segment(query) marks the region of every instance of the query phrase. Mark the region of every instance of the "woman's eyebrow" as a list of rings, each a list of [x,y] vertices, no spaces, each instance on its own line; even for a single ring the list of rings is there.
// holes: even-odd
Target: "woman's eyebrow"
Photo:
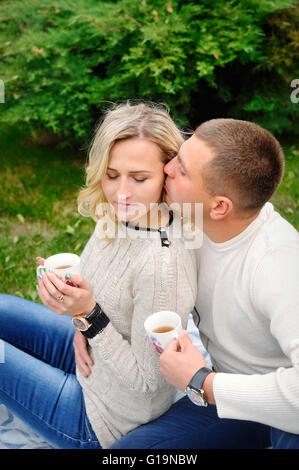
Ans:
[[[138,170],[134,171],[130,171],[127,173],[132,174],[147,173],[151,173],[151,171],[147,170]],[[110,167],[108,167],[107,170],[109,170],[118,172],[118,170]]]

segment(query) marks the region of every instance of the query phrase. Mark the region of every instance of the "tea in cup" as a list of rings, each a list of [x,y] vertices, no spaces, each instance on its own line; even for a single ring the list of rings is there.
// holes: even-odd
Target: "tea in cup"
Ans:
[[[71,274],[80,274],[80,258],[78,255],[70,253],[60,253],[51,256],[45,259],[44,264],[37,267],[37,275],[41,275],[42,271],[48,271],[53,272],[64,280],[66,274],[70,273]]]

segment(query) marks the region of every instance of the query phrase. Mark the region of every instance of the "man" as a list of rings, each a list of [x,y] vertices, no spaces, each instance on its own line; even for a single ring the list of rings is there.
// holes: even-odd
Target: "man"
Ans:
[[[176,157],[165,166],[167,202],[203,203],[203,223],[204,237],[203,246],[198,251],[198,292],[196,306],[200,316],[199,330],[204,345],[211,356],[213,370],[208,370],[203,355],[192,343],[186,332],[182,332],[178,341],[173,341],[161,355],[161,372],[169,383],[186,392],[187,396],[176,402],[165,415],[131,432],[111,447],[114,448],[261,448],[271,446],[275,448],[299,448],[299,249],[298,232],[276,212],[268,201],[279,185],[283,175],[284,159],[281,147],[273,136],[256,124],[232,119],[215,119],[202,124],[182,146]]]

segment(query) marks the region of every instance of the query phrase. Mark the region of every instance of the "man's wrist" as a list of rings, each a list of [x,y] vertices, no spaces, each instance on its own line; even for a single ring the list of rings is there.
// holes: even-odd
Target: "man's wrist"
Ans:
[[[208,374],[204,381],[202,386],[204,393],[205,400],[206,400],[208,404],[212,404],[214,405],[216,404],[214,395],[213,390],[213,384],[214,378],[216,374],[215,372],[210,372],[212,373]]]

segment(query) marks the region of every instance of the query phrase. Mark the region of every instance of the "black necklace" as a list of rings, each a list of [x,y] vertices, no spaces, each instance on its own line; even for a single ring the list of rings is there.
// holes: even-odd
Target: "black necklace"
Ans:
[[[148,227],[141,227],[133,225],[128,222],[126,222],[122,221],[122,224],[129,228],[133,229],[137,231],[149,231],[158,232],[160,233],[161,245],[164,246],[168,247],[172,244],[171,243],[168,239],[167,234],[165,228],[168,227],[172,224],[173,220],[173,213],[171,210],[169,213],[169,219],[168,223],[164,227],[157,229],[152,228]]]

